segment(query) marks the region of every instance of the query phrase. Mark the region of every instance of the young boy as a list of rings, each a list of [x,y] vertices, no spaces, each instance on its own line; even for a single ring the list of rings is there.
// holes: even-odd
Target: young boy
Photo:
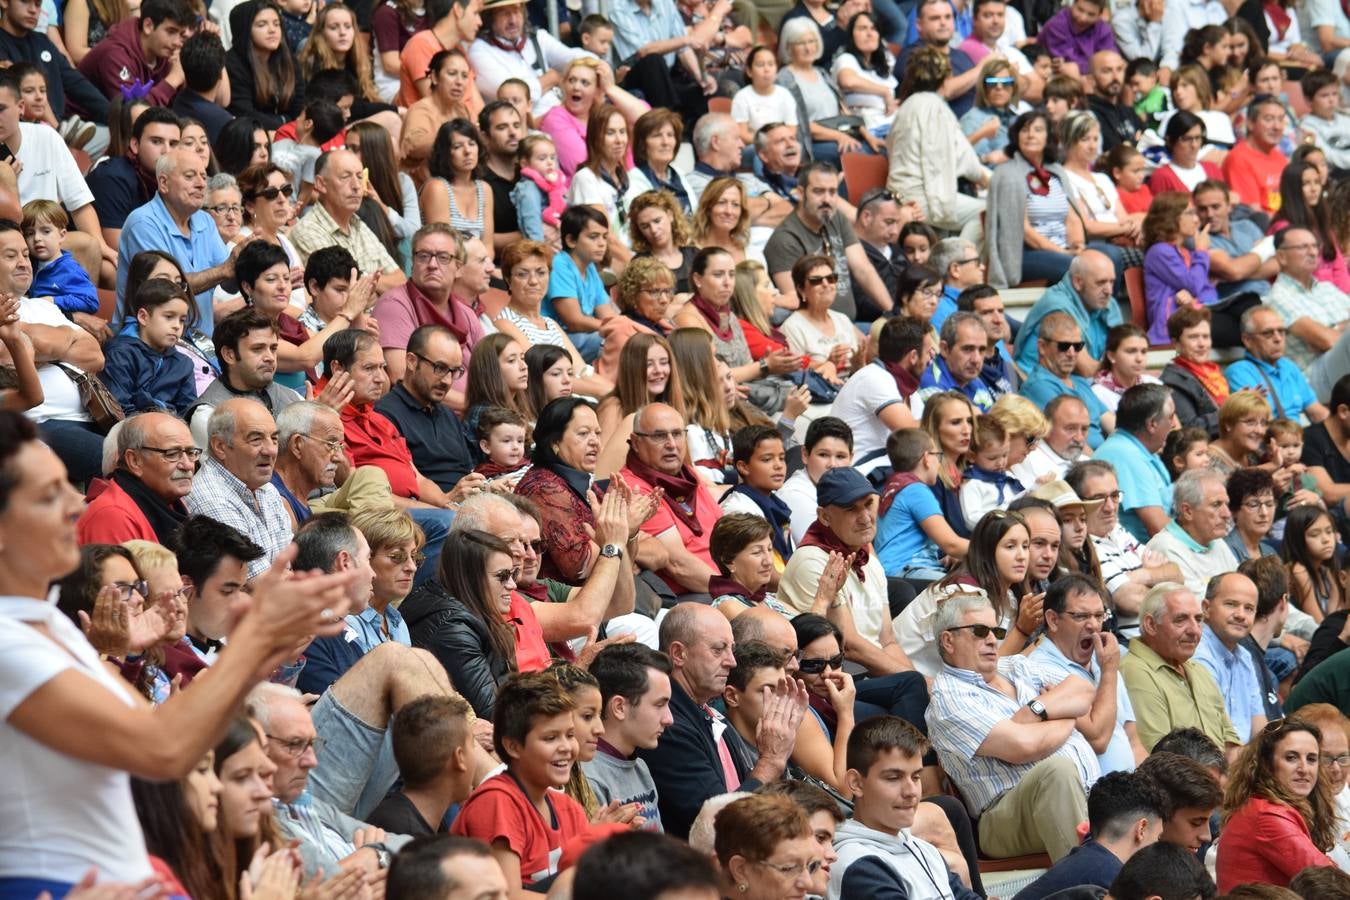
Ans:
[[[451,828],[451,834],[476,838],[491,845],[493,855],[505,873],[508,884],[519,884],[530,891],[545,891],[559,872],[559,861],[568,843],[586,837],[591,827],[583,807],[564,793],[578,750],[572,712],[575,703],[553,675],[545,673],[523,673],[510,677],[499,689],[495,702],[493,742],[497,755],[506,765],[505,771],[482,782],[463,805]]]
[[[1126,70],[1126,80],[1135,98],[1133,108],[1147,128],[1157,129],[1164,114],[1171,109],[1170,97],[1166,89],[1159,82],[1156,63],[1150,59],[1142,57],[1131,61]]]
[[[767,520],[770,524],[777,571],[782,571],[794,548],[791,527],[791,508],[775,493],[784,485],[787,470],[783,437],[776,427],[769,425],[749,425],[735,433],[732,444],[733,460],[740,480],[738,484],[723,496],[721,503],[724,515],[739,512],[754,514]]]
[[[304,270],[305,295],[302,311],[297,311],[297,292],[293,292],[290,312],[315,333],[329,326],[321,314],[333,317],[346,308],[352,286],[351,275],[358,267],[355,259],[347,249],[336,245],[321,248],[310,255]],[[358,316],[361,324],[352,323],[352,328],[366,328],[365,316]]]
[[[271,162],[286,171],[292,178],[294,187],[302,202],[307,201],[313,187],[315,164],[323,152],[323,146],[342,132],[344,123],[341,111],[334,101],[322,99],[310,99],[306,103],[299,117],[295,120],[296,136],[294,140],[285,139],[274,141],[271,152]]]
[[[68,316],[77,313],[96,314],[100,307],[96,288],[86,271],[69,252],[61,249],[70,221],[61,204],[52,200],[40,199],[31,201],[23,206],[22,231],[34,265],[33,281],[28,293],[29,297],[49,300]]]
[[[1086,109],[1086,98],[1081,79],[1064,75],[1056,75],[1046,83],[1043,95],[1043,102],[1052,124],[1059,125],[1070,111]]]
[[[748,753],[755,744],[755,737],[764,709],[764,688],[774,689],[786,676],[783,654],[761,641],[751,640],[737,643],[734,650],[736,665],[728,674],[722,697],[726,712],[726,719],[742,740],[727,742],[732,755]],[[753,759],[746,759],[747,763],[753,764]]]
[[[513,410],[500,407],[491,407],[483,411],[478,424],[479,446],[488,460],[476,467],[473,471],[482,474],[491,482],[507,478],[513,485],[530,469],[530,461],[525,458],[527,425],[523,416]]]
[[[175,349],[186,325],[193,298],[178,283],[159,278],[146,280],[132,299],[131,307],[136,316],[137,332],[124,332],[111,340],[104,349],[105,365],[100,377],[127,414],[143,411],[167,411],[181,416],[197,400],[193,367],[190,359]]]
[[[1011,442],[1003,426],[990,417],[982,416],[976,420],[972,445],[973,461],[964,478],[960,490],[960,501],[967,528],[972,529],[989,510],[1003,507],[1025,491],[1024,486],[1006,471]]]
[[[638,814],[645,819],[644,831],[663,832],[656,787],[646,763],[635,756],[637,749],[655,749],[663,732],[673,721],[669,706],[672,691],[670,677],[672,667],[666,656],[640,643],[608,645],[597,654],[588,669],[599,683],[602,701],[601,718],[606,729],[593,759],[581,765],[602,807],[615,800],[624,805],[638,803]]]
[[[1303,490],[1320,497],[1321,493],[1314,477],[1307,472],[1307,466],[1302,463],[1304,440],[1302,427],[1296,422],[1288,419],[1275,419],[1268,425],[1267,440],[1272,444],[1276,461],[1280,467],[1289,471],[1294,476],[1283,496],[1277,498],[1278,504],[1277,518],[1286,514],[1289,502],[1299,490]]]
[[[853,457],[853,434],[848,424],[835,416],[825,416],[810,422],[801,451],[803,466],[785,480],[777,495],[790,508],[792,539],[800,542],[808,527],[817,519],[816,483],[825,472],[832,468],[851,465]]]
[[[579,33],[582,48],[592,53],[600,59],[609,62],[614,34],[614,26],[604,15],[593,13],[583,18],[580,25]]]
[[[408,703],[397,712],[389,726],[393,754],[402,780],[402,787],[385,798],[364,820],[389,832],[417,837],[433,835],[442,831],[442,822],[450,806],[466,801],[473,789],[474,757],[473,713],[468,703],[458,695],[428,695]]]
[[[913,427],[896,430],[887,441],[887,451],[893,471],[884,488],[878,510],[878,532],[874,543],[875,551],[888,574],[925,581],[941,578],[946,574],[940,559],[945,555],[964,557],[969,542],[958,535],[944,517],[932,488],[938,478],[940,462],[930,435],[923,428]]]
[[[60,124],[51,108],[48,97],[48,87],[45,75],[41,68],[31,63],[23,62],[15,62],[9,70],[19,80],[20,94],[19,105],[21,120],[32,123],[44,123],[54,128],[59,128]]]
[[[928,742],[913,725],[895,716],[877,716],[859,723],[848,740],[846,784],[854,800],[853,818],[842,823],[836,831],[835,848],[839,858],[830,871],[828,899],[883,896],[908,897],[951,897],[955,900],[976,900],[979,895],[967,888],[949,868],[937,848],[910,833],[922,794],[921,773]]]
[[[1302,135],[1314,139],[1326,156],[1329,166],[1334,170],[1350,170],[1350,115],[1340,110],[1340,79],[1328,69],[1312,69],[1302,78],[1301,85],[1303,94],[1309,105],[1309,113],[1299,121],[1299,129]]]

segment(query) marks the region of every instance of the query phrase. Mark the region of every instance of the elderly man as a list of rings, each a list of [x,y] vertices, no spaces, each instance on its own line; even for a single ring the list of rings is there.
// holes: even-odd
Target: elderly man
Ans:
[[[276,325],[250,306],[228,315],[217,324],[213,340],[222,374],[203,391],[194,405],[184,412],[184,420],[190,424],[195,444],[202,449],[207,445],[206,424],[214,408],[220,403],[233,397],[245,397],[259,401],[275,416],[288,406],[302,399],[295,390],[275,382],[279,337]]]
[[[1246,351],[1243,358],[1229,365],[1224,371],[1231,391],[1256,390],[1264,395],[1275,417],[1298,421],[1305,416],[1308,422],[1317,423],[1327,418],[1329,411],[1318,399],[1304,374],[1293,361],[1285,357],[1286,340],[1289,330],[1281,313],[1270,305],[1258,305],[1246,310],[1241,317],[1242,341]]]
[[[1141,606],[1141,636],[1130,642],[1129,650],[1121,664],[1121,671],[1136,713],[1139,739],[1146,750],[1150,750],[1164,736],[1178,728],[1197,727],[1219,747],[1235,748],[1240,740],[1225,709],[1223,698],[1213,677],[1206,668],[1192,658],[1200,642],[1204,617],[1200,603],[1186,587],[1178,583],[1164,582],[1153,587],[1145,597]]]
[[[619,475],[641,495],[649,494],[658,487],[664,489],[661,504],[655,514],[642,525],[642,532],[657,540],[668,555],[667,563],[657,573],[676,594],[707,595],[709,579],[719,572],[709,550],[712,529],[723,512],[704,482],[685,461],[686,452],[685,423],[683,416],[670,405],[655,403],[640,408],[635,416],[627,459]]]
[[[1229,151],[1222,163],[1223,179],[1237,195],[1243,204],[1273,216],[1280,207],[1280,177],[1289,160],[1279,149],[1287,126],[1287,115],[1280,98],[1267,94],[1262,94],[1255,97],[1247,107],[1247,136]]]
[[[376,401],[374,409],[393,422],[405,441],[418,470],[445,492],[465,495],[485,483],[484,477],[473,472],[473,455],[461,421],[448,405],[453,385],[466,369],[467,361],[463,343],[453,331],[441,324],[425,324],[416,328],[401,345],[400,374],[388,394]],[[384,353],[388,360],[392,353],[386,342]],[[381,343],[385,332],[381,326]]]
[[[908,265],[898,243],[900,231],[909,222],[923,219],[923,214],[916,201],[900,202],[887,188],[881,187],[865,192],[858,201],[855,230],[867,258],[882,281],[889,296],[896,297],[900,275]],[[864,297],[859,304],[859,317],[866,321],[869,313],[878,312]]]
[[[292,522],[284,501],[271,483],[277,452],[277,429],[272,416],[263,405],[252,399],[232,398],[216,407],[207,423],[208,446],[205,461],[195,478],[191,492],[186,497],[187,508],[192,514],[209,516],[246,534],[264,550],[264,555],[249,563],[248,576],[251,580],[266,571],[278,553],[291,542]]]
[[[800,613],[812,610],[821,592],[838,594],[824,599],[831,603],[845,603],[850,607],[858,637],[845,642],[847,658],[865,667],[872,675],[883,675],[910,670],[914,667],[896,640],[891,620],[886,577],[881,562],[869,549],[877,528],[877,496],[865,476],[852,467],[830,469],[817,480],[817,520],[807,530],[780,578],[778,600]],[[849,568],[837,589],[831,582],[832,573],[826,572],[831,551],[849,557]]]
[[[800,682],[782,680],[774,690],[767,692],[754,750],[740,746],[745,742],[708,703],[723,695],[729,673],[736,665],[731,624],[719,611],[700,603],[681,603],[672,608],[660,626],[660,649],[670,659],[672,694],[669,707],[673,720],[654,749],[639,751],[638,756],[647,764],[657,789],[662,822],[667,833],[684,838],[706,799],[734,790],[751,791],[782,776],[795,742],[796,731],[807,708],[807,695]],[[747,768],[743,763],[754,755],[755,763]]]
[[[703,191],[714,178],[725,176],[735,177],[744,185],[749,199],[748,208],[752,225],[773,229],[786,219],[793,209],[793,203],[777,194],[766,184],[752,173],[739,171],[745,144],[738,123],[727,113],[709,113],[699,118],[693,129],[692,140],[696,158],[695,169],[683,177],[690,193],[690,204],[696,209]]]
[[[397,382],[403,378],[409,356],[407,349],[411,335],[419,326],[436,325],[448,330],[460,347],[462,358],[449,395],[443,400],[454,408],[463,410],[466,373],[473,347],[484,335],[483,326],[471,305],[478,295],[468,297],[456,296],[454,289],[462,267],[466,262],[466,248],[457,234],[445,223],[431,223],[420,228],[412,237],[412,275],[408,282],[385,293],[375,304],[375,315],[391,381]]]
[[[921,321],[906,315],[884,320],[877,343],[879,366],[864,366],[849,379],[840,390],[831,408],[831,413],[848,425],[852,432],[854,457],[860,466],[870,463],[889,464],[885,451],[887,439],[897,429],[916,426],[919,418],[911,411],[911,401],[919,390],[920,380],[932,362],[934,350],[928,330]]]
[[[1265,297],[1271,289],[1270,281],[1279,274],[1282,266],[1275,253],[1274,238],[1264,236],[1261,229],[1250,219],[1233,219],[1229,188],[1224,182],[1217,180],[1204,180],[1192,192],[1194,205],[1202,225],[1208,227],[1211,240],[1209,255],[1209,272],[1221,300],[1248,291]]]
[[[1252,631],[1258,604],[1258,588],[1246,575],[1230,572],[1210,578],[1203,607],[1205,620],[1199,645],[1193,658],[1208,670],[1214,679],[1224,700],[1226,710],[1241,743],[1246,743],[1252,735],[1257,735],[1267,722],[1264,693],[1256,667],[1265,663],[1254,659],[1243,643]]]
[[[763,180],[777,195],[795,203],[797,198],[798,170],[803,161],[797,126],[778,122],[772,122],[761,127],[753,136],[753,146],[762,169]]]
[[[1177,563],[1183,573],[1183,580],[1189,590],[1196,595],[1204,595],[1211,578],[1237,569],[1237,559],[1223,538],[1231,527],[1232,513],[1228,504],[1224,476],[1212,470],[1198,469],[1185,471],[1175,483],[1173,491],[1174,519],[1148,541],[1147,548]]]
[[[911,409],[916,419],[921,418],[923,406],[928,398],[940,392],[953,390],[963,393],[980,413],[989,412],[996,399],[988,385],[980,377],[983,370],[990,339],[988,331],[981,317],[975,313],[957,312],[947,318],[940,331],[938,354],[920,378],[920,387],[911,402]]]
[[[1137,736],[1134,712],[1124,682],[1119,673],[1120,648],[1115,636],[1104,629],[1107,612],[1106,598],[1101,588],[1093,579],[1071,572],[1056,580],[1047,591],[1044,602],[1045,634],[1030,654],[1029,659],[1048,668],[1081,677],[1096,687],[1090,714],[1078,720],[1077,728],[1097,753],[1101,772],[1133,771],[1146,754]]]
[[[948,101],[958,119],[973,106],[975,98],[975,85],[979,75],[979,68],[964,51],[956,48],[952,42],[956,32],[954,10],[951,0],[920,0],[913,15],[919,41],[904,47],[898,60],[897,69],[903,73],[910,55],[918,47],[927,46],[938,50],[947,56],[952,73],[942,85],[940,92]]]
[[[1097,119],[1101,127],[1101,152],[1107,152],[1122,143],[1137,144],[1143,133],[1144,125],[1131,106],[1121,101],[1124,86],[1125,60],[1114,50],[1100,50],[1092,55],[1088,69],[1094,91],[1088,96],[1088,108]]]
[[[1289,330],[1286,343],[1286,355],[1305,375],[1309,385],[1320,401],[1329,399],[1333,385],[1343,375],[1350,373],[1350,338],[1345,337],[1350,319],[1350,297],[1330,282],[1318,280],[1315,274],[1322,261],[1318,236],[1308,229],[1290,227],[1277,232],[1273,238],[1280,271],[1267,299],[1268,306],[1279,313]]]
[[[1138,384],[1126,391],[1116,411],[1116,431],[1100,445],[1093,458],[1113,465],[1121,494],[1121,524],[1141,543],[1164,529],[1172,513],[1172,479],[1160,456],[1168,435],[1175,427],[1175,404],[1168,389],[1161,384]]]
[[[134,416],[124,422],[117,434],[118,465],[103,491],[94,495],[76,525],[79,543],[119,544],[136,538],[167,545],[188,514],[183,498],[191,491],[196,462],[201,453],[194,445],[186,425],[169,414],[152,412]]]
[[[1091,381],[1077,372],[1079,358],[1085,346],[1083,332],[1072,316],[1063,312],[1051,312],[1039,322],[1037,345],[1038,360],[1027,371],[1027,376],[1019,392],[1043,408],[1054,398],[1068,393],[1079,398],[1087,408],[1090,420],[1088,444],[1094,451],[1115,428],[1116,415],[1108,410],[1093,390]]]
[[[1043,482],[1063,478],[1071,465],[1087,458],[1086,451],[1091,422],[1088,410],[1081,398],[1073,394],[1062,394],[1053,398],[1044,406],[1044,413],[1050,424],[1050,430],[1027,454],[1024,459],[1009,470],[1026,488]]]
[[[1095,375],[1104,356],[1108,331],[1123,321],[1118,304],[1114,301],[1115,268],[1109,256],[1096,250],[1085,250],[1074,258],[1065,277],[1047,289],[1024,319],[1013,349],[1015,359],[1023,371],[1029,371],[1037,364],[1039,325],[1046,317],[1055,312],[1065,313],[1072,317],[1083,336],[1086,352],[1078,355],[1074,372],[1089,378]]]
[[[1089,534],[1100,563],[1103,582],[1110,593],[1117,631],[1131,637],[1136,636],[1139,607],[1147,590],[1158,583],[1182,580],[1181,570],[1175,563],[1148,549],[1120,523],[1119,516],[1123,494],[1119,487],[1114,466],[1108,461],[1098,458],[1074,463],[1063,477],[1076,494],[1087,503],[1087,523]]]
[[[935,679],[927,718],[931,740],[944,769],[959,788],[972,817],[977,818],[980,848],[991,857],[1005,857],[1045,851],[1056,861],[1078,845],[1077,826],[1086,816],[1086,791],[1101,773],[1095,751],[1077,727],[1081,718],[1091,717],[1097,693],[1089,680],[1039,665],[1023,656],[1000,656],[997,649],[1003,630],[990,603],[982,596],[957,594],[939,607],[934,629],[944,666]]]
[[[289,406],[276,416],[279,448],[272,483],[286,504],[294,526],[300,526],[316,512],[340,510],[345,511],[394,506],[388,480],[383,471],[371,465],[350,469],[346,459],[343,427],[339,414],[327,405],[311,401],[302,401]],[[329,491],[314,500],[308,500],[316,491]]]
[[[958,310],[956,301],[962,292],[968,288],[984,283],[986,268],[976,245],[960,237],[948,237],[938,242],[933,248],[928,264],[943,277],[942,295],[930,322],[933,328],[939,329],[949,316]]]
[[[765,248],[766,266],[774,282],[786,298],[795,298],[800,302],[792,275],[794,264],[802,257],[822,252],[822,248],[828,248],[827,255],[833,259],[839,280],[833,309],[851,318],[856,317],[858,297],[865,295],[876,309],[887,312],[893,308],[894,302],[860,244],[849,219],[838,208],[839,173],[831,163],[813,162],[803,167],[800,174],[801,202],[774,231]]]
[[[529,27],[523,0],[498,0],[484,5],[482,27],[469,49],[469,59],[476,74],[477,83],[485,98],[494,100],[501,83],[512,78],[523,80],[528,87],[536,120],[560,102],[555,88],[561,84],[561,72],[572,59],[592,55],[588,51],[568,47],[546,31],[537,31]],[[466,6],[471,8],[477,4],[471,0]]]
[[[328,151],[320,156],[315,165],[314,189],[317,201],[292,229],[289,236],[303,262],[315,251],[323,247],[338,245],[351,253],[362,273],[380,272],[376,288],[381,294],[404,284],[407,279],[388,251],[366,224],[355,215],[366,194],[362,176],[363,164],[357,155],[346,149]]]

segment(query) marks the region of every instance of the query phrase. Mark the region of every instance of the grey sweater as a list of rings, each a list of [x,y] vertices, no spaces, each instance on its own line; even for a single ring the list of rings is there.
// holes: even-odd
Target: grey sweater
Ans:
[[[985,227],[985,239],[988,256],[988,283],[995,288],[1003,289],[1015,287],[1022,282],[1022,256],[1025,243],[1023,227],[1025,220],[1028,188],[1026,178],[1032,167],[1018,153],[995,169],[989,186]],[[1059,178],[1071,203],[1075,200],[1075,194],[1067,174],[1059,164],[1046,164],[1045,169]]]
[[[639,803],[639,814],[646,819],[645,831],[663,832],[657,798],[657,790],[646,763],[640,759],[625,759],[615,754],[603,744],[591,761],[582,763],[582,768],[601,806],[616,800],[621,804]]]

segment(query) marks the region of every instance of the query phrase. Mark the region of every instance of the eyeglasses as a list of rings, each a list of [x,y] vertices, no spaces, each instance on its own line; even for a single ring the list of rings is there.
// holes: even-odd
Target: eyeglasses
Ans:
[[[1204,143],[1205,139],[1205,135],[1201,134],[1199,135],[1183,135],[1177,139],[1177,143],[1182,143],[1198,145]]]
[[[148,583],[142,579],[134,582],[113,582],[108,586],[118,590],[122,600],[130,600],[133,594],[138,594],[143,597],[148,596]]]
[[[1078,624],[1084,624],[1089,621],[1095,621],[1100,624],[1106,620],[1106,612],[1100,612],[1088,613],[1066,612],[1059,614],[1067,617],[1072,621]]]
[[[160,448],[148,446],[143,446],[138,450],[160,454],[168,463],[177,463],[185,457],[190,461],[195,462],[201,457],[203,451],[195,447]]]
[[[330,454],[335,454],[343,452],[345,448],[345,444],[343,440],[336,439],[330,440],[322,439],[306,433],[297,433],[300,437],[323,444]]]
[[[1064,353],[1071,350],[1076,353],[1083,350],[1085,346],[1085,341],[1047,341],[1055,346],[1059,352]]]
[[[437,378],[443,379],[448,375],[454,378],[460,377],[467,369],[463,366],[451,366],[431,360],[419,353],[413,352],[413,355],[420,361],[429,365]]]
[[[824,283],[833,284],[837,284],[839,279],[838,274],[828,274],[830,275],[812,276],[806,278],[807,283],[812,286],[819,286]]]
[[[770,868],[786,878],[794,879],[805,873],[813,877],[823,864],[820,860],[813,860],[805,863],[801,862],[788,864],[777,864],[764,861],[755,864]]]
[[[1252,512],[1257,512],[1263,510],[1272,510],[1276,508],[1277,504],[1273,499],[1267,500],[1260,500],[1252,499],[1242,502],[1242,508]]]
[[[278,196],[284,196],[289,199],[294,193],[293,185],[289,183],[279,187],[274,187],[270,186],[259,190],[256,193],[249,195],[248,199],[262,199],[269,202],[276,200]]]
[[[515,582],[519,575],[519,569],[503,569],[491,574],[491,577],[503,585]]]
[[[1015,78],[1008,76],[996,76],[994,77],[986,77],[983,81],[986,86],[995,87],[1011,87],[1015,82]]]
[[[962,266],[973,263],[978,263],[982,260],[977,256],[954,261],[955,265]]]
[[[947,629],[947,631],[956,631],[969,629],[977,640],[982,640],[988,637],[991,633],[999,640],[1003,640],[1007,634],[1007,629],[1000,626],[990,626],[980,623],[966,625],[956,626]]]
[[[238,205],[229,205],[221,204],[219,205],[202,207],[207,211],[216,215],[233,215],[237,216],[242,215],[242,206]]]
[[[1334,765],[1342,767],[1350,766],[1350,753],[1346,753],[1335,756],[1324,753],[1320,755],[1320,761],[1322,765]]]
[[[396,566],[402,566],[411,559],[416,565],[420,566],[426,559],[425,554],[418,552],[411,554],[400,550],[387,553],[386,556],[390,563]]]
[[[842,652],[832,657],[826,658],[812,658],[802,659],[799,664],[799,671],[803,674],[813,675],[822,673],[827,669],[839,669],[842,665],[845,657]]]
[[[686,437],[684,430],[670,430],[668,431],[657,431],[648,433],[636,432],[632,432],[634,436],[645,438],[659,444],[663,444],[669,442],[678,442],[683,441]]]
[[[666,298],[666,299],[673,298],[675,293],[674,288],[669,287],[663,288],[643,288],[638,292],[648,294],[655,298],[659,299]]]
[[[322,752],[326,742],[324,738],[318,736],[308,739],[293,739],[287,740],[268,734],[269,741],[273,742],[286,755],[292,758],[297,758],[301,756],[312,747],[316,753]]]
[[[428,251],[418,251],[413,254],[413,258],[416,263],[422,265],[430,264],[433,260],[442,267],[447,267],[453,262],[460,262],[459,258],[453,254],[445,252],[435,253]]]

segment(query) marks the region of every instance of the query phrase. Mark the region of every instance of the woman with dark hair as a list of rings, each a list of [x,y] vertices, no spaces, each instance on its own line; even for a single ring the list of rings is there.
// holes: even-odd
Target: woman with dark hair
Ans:
[[[1219,842],[1216,865],[1218,890],[1226,893],[1239,884],[1253,883],[1285,886],[1306,866],[1332,867],[1336,864],[1326,855],[1336,844],[1336,810],[1329,777],[1320,767],[1321,730],[1315,725],[1295,719],[1274,720],[1245,746],[1229,772],[1222,805],[1223,840]]]
[[[1148,338],[1145,331],[1132,323],[1123,323],[1111,328],[1108,332],[1104,356],[1093,384],[1093,392],[1112,413],[1116,411],[1122,395],[1130,388],[1141,383],[1156,384],[1161,383],[1158,378],[1147,372]]]
[[[233,119],[223,127],[212,146],[213,152],[220,171],[238,177],[244,170],[252,166],[269,164],[271,139],[259,119],[248,116]]]
[[[467,119],[453,119],[441,126],[435,137],[428,162],[429,179],[422,188],[419,199],[422,221],[446,223],[459,232],[478,238],[489,248],[493,246],[493,195],[486,182],[476,177],[483,154],[482,139],[477,127]]]
[[[714,526],[709,540],[709,552],[720,573],[709,580],[709,593],[713,599],[712,605],[732,621],[748,609],[764,607],[791,620],[795,612],[779,600],[770,589],[777,576],[771,524],[762,515],[746,512],[723,513]],[[843,564],[843,558],[835,554],[830,558],[838,563],[828,570],[831,579],[823,578],[811,609],[822,616],[835,597],[847,569]]]
[[[41,889],[64,895],[93,868],[106,881],[137,885],[151,875],[143,836],[131,800],[128,772],[157,781],[185,777],[225,731],[230,717],[253,686],[309,636],[340,634],[353,576],[347,572],[292,580],[284,574],[294,551],[285,551],[256,583],[252,603],[245,607],[208,679],[198,679],[155,709],[108,669],[84,634],[47,600],[51,586],[81,564],[74,523],[84,505],[56,454],[38,439],[37,426],[21,414],[0,412],[0,678],[9,712],[0,730],[0,748],[7,760],[7,776],[0,784],[0,806],[28,812],[0,819],[0,842],[11,849],[0,891],[18,899]],[[113,631],[139,633],[151,623],[118,596],[110,612]],[[163,629],[150,628],[156,641]]]
[[[854,14],[845,27],[844,44],[834,58],[831,69],[832,76],[844,94],[844,100],[854,114],[863,118],[865,128],[879,138],[884,138],[889,130],[891,117],[898,107],[897,94],[898,82],[895,72],[895,59],[883,42],[873,14],[865,11]]]
[[[1201,148],[1206,144],[1207,129],[1204,122],[1197,114],[1180,109],[1168,119],[1164,132],[1164,139],[1169,161],[1155,169],[1149,180],[1149,187],[1154,197],[1167,192],[1190,192],[1203,181],[1210,180],[1224,181],[1218,165],[1200,159]]]
[[[253,238],[279,246],[285,251],[291,268],[292,288],[290,296],[290,315],[298,316],[310,307],[310,297],[302,281],[304,262],[285,232],[295,215],[294,188],[291,177],[278,166],[269,162],[256,165],[250,165],[237,176],[244,209],[244,227],[240,232],[250,234]],[[224,287],[217,287],[214,308],[218,319],[244,306],[243,301],[225,292]]]
[[[1188,192],[1175,191],[1156,194],[1143,223],[1143,242],[1148,248],[1144,262],[1144,283],[1149,325],[1148,336],[1153,343],[1166,343],[1167,320],[1180,308],[1194,306],[1211,307],[1215,343],[1220,347],[1235,346],[1239,340],[1238,323],[1222,310],[1213,309],[1218,302],[1217,290],[1209,278],[1209,259],[1210,237],[1207,230],[1201,229],[1199,218]]]
[[[1277,503],[1273,481],[1269,472],[1258,468],[1239,468],[1230,475],[1227,482],[1229,506],[1233,519],[1233,528],[1224,539],[1240,564],[1245,560],[1277,555],[1278,547],[1268,539],[1275,520]]]
[[[538,345],[529,348],[524,355],[527,372],[527,396],[531,412],[530,419],[535,419],[543,408],[554,399],[571,396],[573,380],[575,373],[572,359],[564,348],[551,345]]]
[[[211,845],[211,836],[217,830],[222,783],[215,772],[213,754],[209,751],[191,772],[179,781],[153,782],[134,777],[131,782],[132,795],[152,865],[156,873],[174,885],[176,893],[198,900],[225,900],[229,895]]]
[[[566,196],[568,205],[587,205],[595,208],[605,215],[609,224],[608,243],[612,269],[619,271],[632,258],[632,252],[627,243],[627,209],[623,199],[629,192],[628,172],[631,166],[629,155],[629,125],[624,113],[615,106],[596,104],[590,113],[585,144],[587,156],[583,164],[576,169]]]
[[[484,409],[495,406],[510,409],[529,419],[533,418],[528,397],[529,374],[522,343],[505,334],[497,333],[484,337],[475,347],[468,368],[465,393],[466,412],[463,421],[467,434],[477,435],[479,417]],[[477,441],[469,441],[471,449],[477,448]]]
[[[900,274],[897,286],[897,314],[917,319],[925,325],[932,337],[934,348],[938,346],[939,339],[937,329],[930,324],[943,294],[942,276],[927,265],[921,263],[908,265]]]
[[[346,148],[356,154],[370,173],[366,194],[357,214],[374,232],[400,267],[404,265],[403,242],[409,240],[422,224],[418,192],[411,177],[405,172],[399,171],[389,130],[372,121],[362,121],[350,126],[346,132]]]
[[[399,137],[400,163],[404,171],[411,175],[419,188],[429,177],[427,166],[436,136],[444,124],[455,119],[473,120],[467,102],[472,84],[472,73],[465,52],[457,46],[437,52],[431,59],[428,70],[431,92],[408,108]],[[391,3],[381,8],[388,9]]]
[[[1176,349],[1176,356],[1162,369],[1161,380],[1172,392],[1176,405],[1177,418],[1182,428],[1193,426],[1203,428],[1212,438],[1218,435],[1219,408],[1228,399],[1229,387],[1219,364],[1210,358],[1212,345],[1211,330],[1212,313],[1208,307],[1188,306],[1179,309],[1167,319],[1167,332],[1169,340]]]
[[[1320,243],[1320,263],[1314,274],[1315,280],[1332,283],[1341,292],[1350,291],[1350,273],[1336,233],[1331,223],[1331,204],[1326,201],[1324,178],[1318,168],[1306,161],[1293,161],[1285,168],[1280,178],[1281,205],[1268,230],[1269,235],[1291,227],[1310,230]]]
[[[942,668],[933,626],[940,602],[956,594],[981,593],[989,598],[999,622],[999,655],[1011,655],[1020,653],[1039,624],[1040,602],[1031,598],[1027,577],[1029,558],[1029,528],[1019,513],[996,509],[984,515],[972,530],[966,558],[948,576],[925,589],[897,616],[894,626],[897,640],[918,671],[931,678]]]
[[[673,161],[679,149],[684,127],[681,117],[671,109],[657,108],[643,113],[633,125],[631,152],[633,164],[628,173],[629,188],[621,200],[623,206],[629,209],[630,223],[637,214],[630,208],[636,198],[650,191],[664,191],[671,197],[684,216],[692,214],[692,194],[680,172],[673,167]]]
[[[296,118],[303,108],[304,80],[284,39],[281,11],[271,0],[246,0],[230,11],[229,20],[233,41],[226,59],[226,72],[231,87],[229,111],[236,116],[253,118],[269,132]],[[237,175],[243,166],[232,170],[221,157],[220,137],[215,148],[222,170]],[[229,129],[228,125],[221,131],[221,136]]]

